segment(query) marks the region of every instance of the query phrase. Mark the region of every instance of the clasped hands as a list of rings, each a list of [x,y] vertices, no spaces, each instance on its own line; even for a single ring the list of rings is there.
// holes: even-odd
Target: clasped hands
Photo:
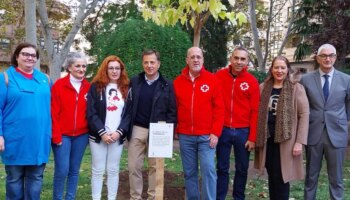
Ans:
[[[101,136],[103,142],[105,142],[107,144],[111,144],[116,142],[120,138],[120,134],[114,131],[115,132],[110,132],[105,134]]]

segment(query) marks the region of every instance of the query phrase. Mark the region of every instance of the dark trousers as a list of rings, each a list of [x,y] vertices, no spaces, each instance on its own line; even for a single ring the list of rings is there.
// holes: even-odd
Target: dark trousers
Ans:
[[[233,187],[233,199],[238,200],[245,200],[245,193],[244,195],[246,185],[248,172],[249,162],[249,156],[250,152],[245,148],[245,143],[247,142],[249,133],[249,128],[232,128],[234,129],[224,127],[222,133],[221,137],[219,139],[217,147],[217,177],[218,175],[217,184],[217,200],[225,200],[227,195],[229,179],[230,159],[230,155],[232,147],[233,146],[235,158],[235,171]]]
[[[274,143],[274,139],[275,138],[271,137],[267,139],[266,154],[266,161],[265,166],[267,170],[268,176],[268,180],[269,190],[270,200],[288,200],[289,198],[289,193],[290,187],[289,182],[285,183],[284,183],[282,175],[281,167],[280,152],[280,146],[278,143]]]

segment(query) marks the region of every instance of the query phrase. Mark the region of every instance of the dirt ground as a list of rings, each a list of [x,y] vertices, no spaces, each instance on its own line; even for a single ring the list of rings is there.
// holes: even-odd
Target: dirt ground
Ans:
[[[179,185],[178,181],[182,179],[183,179],[183,174],[178,174],[165,171],[164,178],[164,200],[180,200],[184,199],[185,190],[183,185]],[[118,195],[117,199],[123,200],[127,200],[130,199],[129,190],[129,181],[128,172],[126,171],[124,172],[119,174],[119,184]],[[143,171],[144,188],[143,189],[142,199],[147,199],[147,187],[148,189],[147,172]]]

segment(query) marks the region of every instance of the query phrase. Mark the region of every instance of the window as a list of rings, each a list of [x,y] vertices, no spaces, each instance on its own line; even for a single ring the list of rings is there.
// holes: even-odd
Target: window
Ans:
[[[10,47],[10,40],[6,38],[0,38],[0,49],[9,49]]]

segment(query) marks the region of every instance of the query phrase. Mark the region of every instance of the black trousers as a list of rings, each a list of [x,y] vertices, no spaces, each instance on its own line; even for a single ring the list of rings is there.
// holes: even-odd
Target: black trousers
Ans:
[[[267,139],[266,154],[266,161],[265,166],[267,170],[268,175],[268,179],[269,191],[270,200],[287,200],[289,199],[289,195],[290,187],[289,182],[285,183],[284,183],[282,175],[281,167],[280,152],[280,146],[278,143],[274,143],[274,139],[275,138],[271,137]]]

